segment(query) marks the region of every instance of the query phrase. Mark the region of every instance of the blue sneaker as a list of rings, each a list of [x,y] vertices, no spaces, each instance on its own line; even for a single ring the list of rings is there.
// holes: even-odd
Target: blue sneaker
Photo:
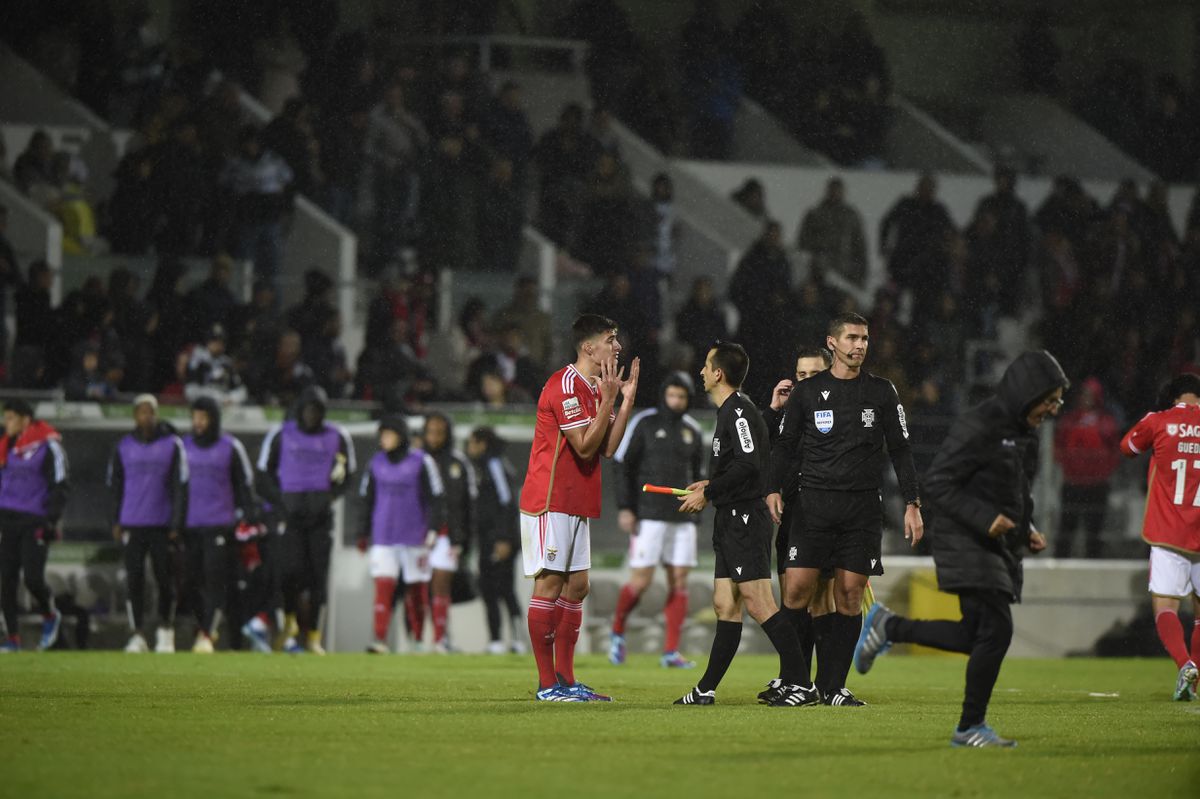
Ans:
[[[16,653],[20,651],[20,644],[19,639],[10,637],[5,639],[3,643],[0,643],[0,654],[11,653]]]
[[[37,647],[39,651],[45,651],[51,649],[57,641],[62,619],[62,614],[56,608],[50,616],[45,617],[42,624],[42,634]]]
[[[689,660],[684,657],[677,651],[664,653],[660,659],[660,665],[665,668],[686,669],[690,669],[696,666],[695,662]]]
[[[624,635],[613,632],[610,638],[609,660],[612,665],[623,665],[626,661],[627,649]]]
[[[254,618],[243,625],[241,629],[242,634],[250,643],[253,650],[260,653],[269,654],[272,652],[271,642],[269,638],[269,631],[265,624],[259,619]]]
[[[964,731],[956,731],[952,737],[951,742],[952,747],[995,748],[1013,748],[1017,746],[1016,740],[1001,738],[996,731],[985,723],[970,727]]]
[[[609,702],[613,701],[611,696],[604,695],[595,691],[589,686],[580,682],[576,682],[568,685],[561,675],[557,675],[560,685],[564,691],[574,696],[580,697],[582,701],[592,701]]]
[[[872,667],[876,657],[885,653],[891,647],[891,642],[887,639],[886,628],[887,621],[896,615],[881,603],[876,602],[869,610],[863,624],[853,655],[853,660],[856,670],[865,675]]]
[[[556,683],[556,684],[547,688],[540,688],[536,693],[536,697],[537,701],[569,702],[582,702],[588,700],[569,692],[561,685]]]
[[[294,638],[287,638],[283,647],[283,651],[288,654],[295,655],[305,654],[307,651],[304,646],[300,644],[298,640]]]

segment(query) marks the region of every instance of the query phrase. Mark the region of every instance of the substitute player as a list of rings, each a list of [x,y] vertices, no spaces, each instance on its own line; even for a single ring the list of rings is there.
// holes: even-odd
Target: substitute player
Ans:
[[[1023,551],[1041,552],[1047,541],[1034,527],[1032,487],[1038,463],[1038,429],[1047,418],[1058,414],[1069,382],[1056,359],[1046,351],[1025,352],[1008,366],[993,396],[957,417],[926,473],[925,488],[935,508],[933,550],[939,590],[959,595],[961,621],[919,621],[900,617],[878,602],[871,607],[855,650],[855,665],[860,674],[869,671],[875,659],[894,642],[909,642],[968,655],[962,715],[950,743],[956,747],[1014,747],[1016,742],[1002,737],[985,721],[989,701],[1013,632],[1011,603],[1019,601],[1023,579]]]
[[[684,373],[673,373],[663,383],[658,407],[642,411],[633,417],[614,459],[620,528],[630,535],[629,552],[630,580],[621,588],[612,627],[609,657],[614,666],[626,662],[625,623],[652,580],[655,568],[661,561],[667,574],[668,596],[664,609],[665,633],[661,666],[669,668],[690,668],[696,665],[679,654],[679,642],[688,607],[687,576],[697,563],[697,526],[689,517],[681,520],[675,496],[643,493],[640,487],[646,483],[668,486],[684,486],[701,479],[704,451],[699,424],[687,414],[695,384]]]
[[[771,696],[761,701],[771,705],[793,707],[820,703],[821,694],[808,678],[809,669],[793,626],[775,604],[770,583],[772,523],[763,498],[769,462],[769,436],[759,410],[740,390],[749,368],[749,359],[740,344],[718,342],[708,353],[701,375],[705,390],[718,411],[712,444],[713,458],[710,478],[687,485],[688,494],[680,499],[680,511],[697,514],[711,502],[716,509],[712,542],[716,558],[713,602],[718,620],[707,669],[695,687],[674,703],[681,705],[713,705],[717,688],[737,652],[741,640],[743,611],[747,612],[759,623],[779,654],[782,683]]]
[[[67,458],[58,431],[44,421],[34,418],[33,408],[24,399],[13,399],[4,403],[4,435],[0,442],[0,603],[8,637],[0,646],[0,652],[17,652],[20,648],[18,605],[19,579],[23,580],[43,619],[38,649],[42,651],[52,648],[57,640],[62,618],[45,578],[45,570],[50,543],[56,538],[69,491]]]
[[[446,513],[445,494],[439,469],[431,456],[420,449],[411,447],[406,423],[403,417],[392,415],[382,418],[379,427],[380,451],[373,456],[363,474],[359,493],[365,504],[364,526],[358,537],[358,548],[368,553],[370,574],[375,586],[373,613],[374,640],[366,651],[376,654],[389,653],[386,641],[393,610],[392,600],[401,577],[410,592],[427,588],[432,575],[429,556],[431,543],[444,523]],[[409,621],[419,642],[423,616]],[[406,601],[406,609],[411,614],[416,606]]]
[[[799,472],[789,476],[781,491],[784,507],[776,537],[776,565],[784,608],[795,627],[807,660],[812,663],[814,649],[818,652],[816,682],[818,686],[824,684],[822,668],[828,666],[829,657],[825,649],[833,641],[828,632],[835,608],[833,597],[832,569],[823,568],[820,573],[817,590],[808,607],[800,607],[801,596],[798,572],[792,572],[792,589],[789,594],[787,576],[798,555],[800,543],[791,539],[792,531],[799,532],[800,526],[794,519],[798,512]],[[833,357],[827,348],[811,347],[800,350],[796,361],[794,379],[782,379],[773,390],[770,406],[762,413],[774,446],[785,419],[784,405],[796,384],[830,368]],[[776,678],[767,685],[763,698],[781,684],[782,678]]]
[[[447,655],[451,650],[448,635],[448,625],[452,583],[463,550],[471,538],[473,526],[476,522],[474,508],[478,495],[477,480],[473,465],[463,453],[454,447],[453,427],[448,416],[438,412],[432,412],[426,416],[422,434],[422,448],[434,461],[439,469],[444,489],[446,509],[445,524],[440,527],[429,557],[432,573],[430,584],[431,608],[434,636],[434,652]]]
[[[527,472],[520,499],[523,571],[536,582],[528,611],[529,632],[538,670],[539,686],[536,698],[545,701],[610,701],[610,697],[595,693],[574,678],[574,654],[582,619],[582,603],[589,589],[590,549],[589,520],[601,515],[601,458],[614,456],[632,413],[641,360],[634,358],[623,381],[616,362],[621,352],[616,323],[601,315],[583,314],[571,326],[577,360],[550,376],[538,400],[534,437]],[[618,394],[622,400],[619,411],[613,411]]]
[[[1185,372],[1175,377],[1165,386],[1160,399],[1161,411],[1146,414],[1121,440],[1121,452],[1130,458],[1152,450],[1148,481],[1148,494],[1143,525],[1143,539],[1151,546],[1149,585],[1157,630],[1161,641],[1179,669],[1174,694],[1176,701],[1189,701],[1195,698],[1200,671],[1196,666],[1200,659],[1200,375]],[[1184,631],[1177,615],[1180,603],[1190,592],[1196,621],[1192,630],[1190,655],[1184,641]]]
[[[903,534],[915,545],[923,534],[917,478],[909,443],[903,407],[891,382],[863,371],[869,340],[867,320],[851,312],[832,319],[825,344],[833,354],[832,368],[796,385],[785,406],[786,419],[773,453],[769,503],[773,519],[780,521],[783,503],[780,491],[790,476],[800,471],[800,532],[789,532],[798,549],[788,582],[797,614],[813,602],[822,568],[833,565],[835,612],[831,617],[821,691],[824,703],[835,706],[864,705],[844,686],[862,621],[862,598],[869,576],[884,573],[881,562],[883,461],[885,454],[892,462],[906,506]]]

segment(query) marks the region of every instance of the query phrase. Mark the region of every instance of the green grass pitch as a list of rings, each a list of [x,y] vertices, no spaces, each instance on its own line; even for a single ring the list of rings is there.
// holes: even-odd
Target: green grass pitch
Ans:
[[[964,661],[956,658],[887,656],[868,677],[851,676],[851,688],[870,702],[869,708],[767,708],[753,698],[777,665],[773,657],[738,657],[711,708],[670,706],[697,678],[697,672],[664,671],[651,657],[633,656],[625,667],[613,668],[598,656],[580,658],[579,677],[618,699],[611,704],[534,703],[532,693],[533,665],[530,657],[333,655],[325,658],[233,654],[210,656],[54,653],[4,656],[0,667],[0,797],[197,796],[356,797],[610,797],[921,796],[1121,797],[1135,799],[1200,796],[1200,703],[1171,703],[1173,667],[1165,657],[1157,660],[1012,660],[1004,666],[988,718],[1001,733],[1019,739],[1017,750],[955,750],[947,745],[960,706]]]

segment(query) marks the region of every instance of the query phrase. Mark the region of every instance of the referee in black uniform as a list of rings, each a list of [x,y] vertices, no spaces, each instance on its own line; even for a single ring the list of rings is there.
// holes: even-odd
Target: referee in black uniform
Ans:
[[[711,478],[688,485],[689,494],[681,499],[680,511],[697,514],[711,502],[716,510],[712,543],[716,557],[713,601],[718,620],[707,669],[694,689],[674,703],[685,705],[713,705],[716,689],[736,654],[741,639],[743,608],[760,624],[780,656],[781,687],[762,702],[778,706],[817,705],[821,695],[809,678],[807,662],[792,624],[776,605],[772,593],[770,559],[773,528],[763,497],[770,461],[767,428],[757,407],[740,390],[750,363],[744,349],[738,344],[718,342],[708,353],[701,375],[705,390],[718,410],[714,434]]]
[[[831,320],[826,343],[834,357],[832,368],[796,385],[786,403],[783,427],[772,453],[767,501],[772,517],[778,522],[782,512],[781,489],[795,471],[800,471],[800,530],[790,534],[797,547],[794,591],[793,624],[812,624],[807,611],[818,584],[821,567],[833,565],[835,613],[829,626],[828,669],[822,664],[822,698],[827,705],[854,706],[863,704],[844,687],[862,622],[861,603],[868,576],[883,574],[881,559],[882,519],[881,487],[885,452],[891,459],[906,505],[903,534],[915,545],[923,535],[917,477],[909,445],[904,411],[891,382],[862,371],[869,340],[867,319],[848,312]]]

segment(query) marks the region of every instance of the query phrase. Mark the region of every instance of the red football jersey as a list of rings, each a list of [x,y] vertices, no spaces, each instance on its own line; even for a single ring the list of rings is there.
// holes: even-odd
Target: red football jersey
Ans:
[[[1132,455],[1152,450],[1148,481],[1148,494],[1143,526],[1143,538],[1149,544],[1187,552],[1200,554],[1200,406],[1181,404],[1167,410],[1147,414],[1122,438],[1121,447],[1125,454]]]
[[[601,508],[601,473],[599,452],[586,460],[578,456],[568,442],[564,431],[588,426],[595,418],[599,401],[599,390],[571,364],[550,376],[538,400],[534,435],[528,468],[521,493],[520,508],[523,513],[538,515],[551,511],[592,518],[599,517]]]

